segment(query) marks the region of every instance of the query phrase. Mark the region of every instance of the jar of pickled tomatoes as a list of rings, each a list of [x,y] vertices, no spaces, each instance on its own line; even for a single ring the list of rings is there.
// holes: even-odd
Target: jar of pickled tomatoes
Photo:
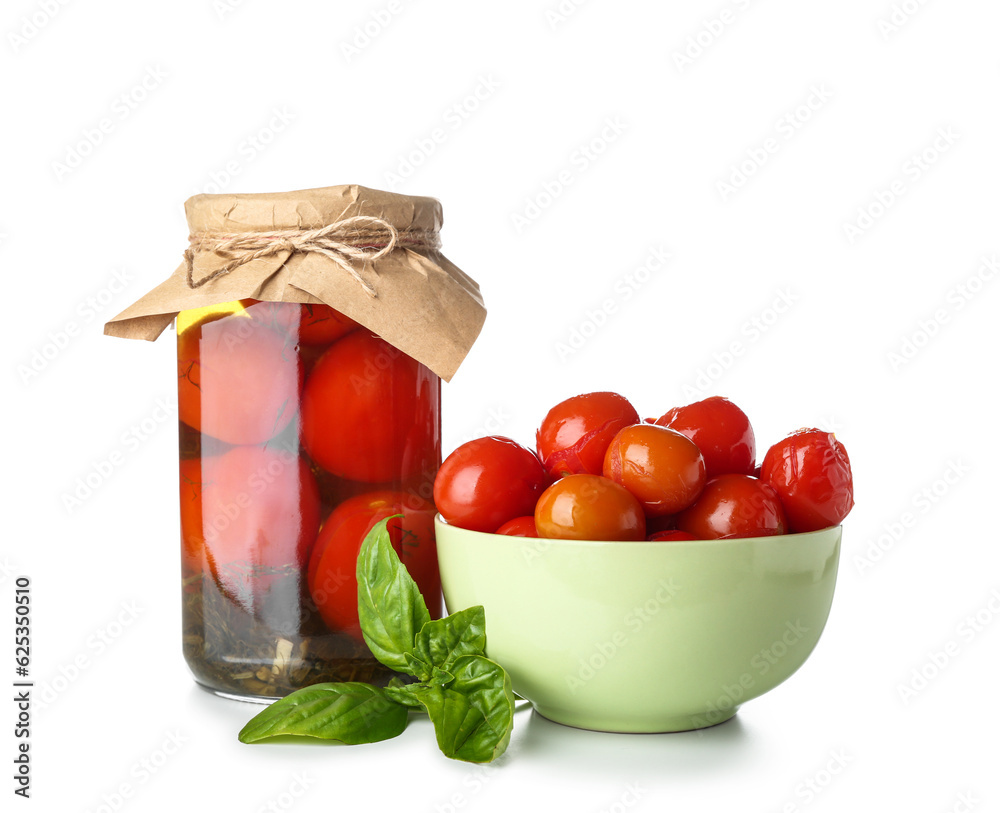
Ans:
[[[110,335],[152,339],[176,319],[183,653],[197,683],[219,695],[265,701],[317,682],[358,681],[383,684],[393,676],[367,649],[358,622],[356,560],[363,539],[384,518],[398,555],[421,589],[433,618],[442,613],[434,534],[433,478],[441,462],[441,379],[450,379],[477,336],[485,315],[478,286],[440,253],[441,208],[438,201],[349,186],[268,195],[200,195],[185,204],[192,237],[184,261],[171,278],[105,326]]]

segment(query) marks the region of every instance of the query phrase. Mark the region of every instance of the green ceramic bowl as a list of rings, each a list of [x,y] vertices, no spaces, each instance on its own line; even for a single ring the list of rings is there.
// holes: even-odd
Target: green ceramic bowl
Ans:
[[[741,704],[774,688],[802,665],[820,638],[831,607],[839,558],[841,527],[776,537],[680,542],[606,542],[534,539],[479,533],[451,527],[438,516],[436,523],[438,553],[445,599],[450,613],[481,603],[486,609],[488,655],[509,670],[515,692],[529,700],[540,714],[557,722],[587,729],[620,732],[669,732],[707,727],[731,718]]]

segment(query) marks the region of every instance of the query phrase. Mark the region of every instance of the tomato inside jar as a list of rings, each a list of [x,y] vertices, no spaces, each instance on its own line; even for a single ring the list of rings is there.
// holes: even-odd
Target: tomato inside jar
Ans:
[[[424,596],[433,618],[442,614],[433,527],[433,480],[440,463],[440,379],[431,370],[327,305],[243,300],[178,314],[178,392],[184,653],[197,682],[216,693],[251,699],[277,698],[308,684],[357,680],[383,685],[393,675],[372,656],[359,633],[356,615],[357,585],[352,569],[364,536],[379,519],[400,514],[389,529],[393,543]]]

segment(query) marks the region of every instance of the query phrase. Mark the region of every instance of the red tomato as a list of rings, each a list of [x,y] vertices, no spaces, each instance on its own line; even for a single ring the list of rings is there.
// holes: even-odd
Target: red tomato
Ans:
[[[548,482],[545,473],[535,454],[509,438],[490,436],[470,441],[456,448],[441,465],[434,482],[434,501],[441,514],[449,524],[470,530],[492,533],[509,520],[532,513],[536,502]]]
[[[505,523],[497,529],[496,533],[500,535],[505,535],[536,538],[539,536],[535,524],[534,516],[524,516],[512,519]]]
[[[308,466],[297,456],[286,451],[250,446],[238,446],[219,456],[183,461],[181,465],[181,499],[182,549],[188,564],[206,565],[224,593],[249,612],[254,612],[268,589],[280,578],[299,579],[304,574],[309,550],[316,539],[320,514],[319,492]]]
[[[323,304],[303,304],[292,302],[277,302],[259,301],[250,299],[240,301],[252,319],[260,322],[306,346],[329,344],[356,328],[358,324],[330,306]]]
[[[302,304],[298,334],[300,343],[304,345],[319,345],[332,343],[358,327],[357,323],[333,308],[324,304]]]
[[[639,422],[638,413],[626,398],[613,392],[596,392],[572,397],[558,404],[547,413],[536,436],[538,455],[545,469],[552,478],[568,474],[585,473],[598,475],[602,473],[605,453],[610,442],[620,429]]]
[[[323,620],[331,630],[344,632],[363,642],[358,613],[357,559],[362,544],[369,531],[381,520],[391,517],[387,526],[394,549],[421,591],[432,617],[441,617],[441,597],[433,526],[434,506],[418,496],[399,491],[384,490],[356,496],[339,505],[325,521],[309,561],[308,582],[310,593]]]
[[[742,410],[728,399],[718,396],[714,396],[685,406],[673,408],[655,422],[659,425],[674,429],[694,441],[701,451],[705,459],[707,477],[730,473],[749,474],[753,472],[756,453],[754,434],[748,418]]]
[[[338,476],[371,483],[407,478],[424,468],[434,469],[439,451],[439,423],[433,419],[439,391],[438,379],[427,368],[372,333],[358,329],[340,339],[320,358],[306,382],[302,398],[302,435],[305,448],[317,465]]]
[[[845,448],[832,434],[815,429],[801,429],[773,445],[765,455],[761,469],[761,477],[777,491],[787,515],[792,532],[807,532],[840,524],[853,507],[853,482],[850,462]]]
[[[724,474],[708,480],[701,495],[693,505],[677,515],[677,528],[702,539],[756,537],[782,534],[787,531],[787,521],[777,494],[771,486],[749,475],[735,474]]]
[[[675,513],[691,505],[699,495],[706,481],[705,464],[702,454],[692,440],[671,429],[646,423],[638,423],[621,430],[611,441],[604,460],[604,476],[623,486],[637,498],[647,516],[660,517]]]
[[[297,412],[303,377],[303,368],[292,340],[243,315],[233,315],[196,324],[178,333],[178,404],[180,420],[194,429],[230,444],[260,444],[274,437],[287,427]]]
[[[693,541],[697,539],[693,534],[684,531],[676,530],[664,530],[653,533],[647,537],[649,541]]]
[[[181,542],[182,568],[186,575],[204,571],[207,564],[204,559],[204,529],[202,503],[202,494],[203,488],[201,458],[194,459],[182,459],[179,464],[180,482],[180,509],[182,536]]]
[[[535,523],[540,537],[588,540],[621,541],[645,540],[646,531],[645,517],[639,501],[626,488],[600,475],[573,474],[556,481],[543,492],[535,509]]]

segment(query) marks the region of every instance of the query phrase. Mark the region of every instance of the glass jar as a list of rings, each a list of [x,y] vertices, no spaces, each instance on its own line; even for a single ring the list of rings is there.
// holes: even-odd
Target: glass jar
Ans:
[[[440,463],[440,381],[450,381],[474,344],[487,315],[478,284],[441,253],[443,210],[436,199],[346,185],[284,192],[199,194],[185,201],[190,243],[174,273],[104,325],[106,335],[153,341],[177,321],[184,655],[198,683],[221,695],[265,701],[317,682],[358,681],[382,684],[392,677],[367,650],[357,622],[356,557],[368,529],[385,518],[400,557],[421,589],[432,615],[440,616],[441,598],[433,529],[433,478]]]
[[[356,558],[365,535],[380,520],[391,517],[388,528],[398,553],[423,593],[433,618],[441,615],[441,596],[433,528],[433,479],[440,462],[440,377],[414,359],[329,306],[250,300],[181,311],[177,316],[183,611],[183,650],[196,681],[220,695],[269,700],[321,681],[361,681],[384,685],[393,674],[374,659],[363,640],[357,616]]]

